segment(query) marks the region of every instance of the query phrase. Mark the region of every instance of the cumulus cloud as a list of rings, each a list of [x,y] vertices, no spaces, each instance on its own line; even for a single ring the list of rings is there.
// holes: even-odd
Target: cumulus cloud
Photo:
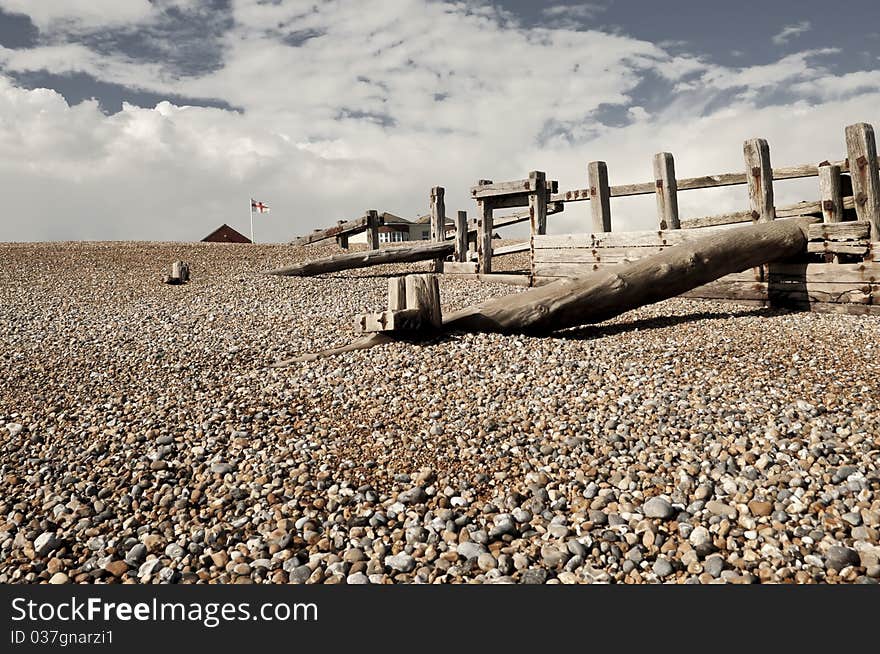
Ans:
[[[219,98],[244,111],[175,106],[165,101],[154,107],[124,106],[121,112],[107,117],[93,101],[71,106],[54,90],[20,88],[8,77],[0,78],[0,181],[8,217],[0,221],[0,240],[137,238],[159,240],[196,240],[223,222],[247,229],[246,198],[259,197],[274,208],[256,224],[257,240],[283,240],[374,207],[409,217],[426,211],[430,186],[445,185],[449,210],[474,209],[466,191],[476,178],[518,179],[539,168],[568,188],[583,188],[588,160],[607,159],[613,184],[650,180],[651,154],[664,149],[675,153],[679,175],[693,175],[740,169],[742,139],[760,135],[770,139],[774,160],[782,165],[842,157],[844,124],[869,119],[878,101],[873,75],[850,79],[834,76],[819,64],[828,50],[807,51],[766,65],[731,69],[695,57],[674,55],[655,44],[622,35],[544,27],[526,30],[490,5],[394,0],[262,3],[255,0],[235,0],[231,8],[236,22],[222,34],[222,65],[200,75],[182,74],[159,63],[145,63],[122,53],[97,53],[74,37],[21,50],[0,50],[0,65],[6,71],[86,72],[101,80],[178,96]],[[684,211],[710,213],[745,207],[744,190],[682,196]],[[615,223],[622,227],[650,226],[654,211],[649,199],[614,201]],[[553,218],[553,230],[584,229],[587,209],[582,203]],[[599,107],[620,106],[624,127],[607,127],[594,118]],[[654,106],[635,100],[635,90],[649,78],[664,101]],[[794,105],[759,102],[761,95],[781,88],[796,94]],[[831,98],[807,92],[814,79],[842,91]]]
[[[777,45],[783,45],[787,43],[792,39],[797,37],[811,30],[812,28],[810,21],[802,21],[800,22],[784,26],[783,29],[772,37],[772,42]]]

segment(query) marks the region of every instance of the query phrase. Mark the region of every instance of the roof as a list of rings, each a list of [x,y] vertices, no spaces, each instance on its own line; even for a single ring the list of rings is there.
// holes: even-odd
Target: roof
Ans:
[[[407,224],[405,225],[413,224],[411,221],[388,212],[383,212],[382,217],[385,225],[400,224]]]
[[[250,239],[231,227],[224,223],[219,227],[202,239],[202,242],[250,243]]]
[[[429,215],[420,216],[414,220],[414,224],[429,224],[431,220],[431,216]],[[447,217],[445,219],[445,225],[454,225],[454,222]]]

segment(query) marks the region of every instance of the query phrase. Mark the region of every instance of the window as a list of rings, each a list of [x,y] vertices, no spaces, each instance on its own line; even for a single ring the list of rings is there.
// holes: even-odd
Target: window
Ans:
[[[379,232],[379,239],[380,243],[397,242],[403,242],[409,240],[407,232],[395,231],[389,232]]]

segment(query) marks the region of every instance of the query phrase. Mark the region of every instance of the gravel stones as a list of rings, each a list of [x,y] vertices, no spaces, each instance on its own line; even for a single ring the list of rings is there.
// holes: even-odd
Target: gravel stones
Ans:
[[[89,244],[3,244],[0,255],[13,278],[0,288],[0,337],[9,372],[0,382],[0,583],[91,583],[705,583],[864,583],[878,579],[880,405],[874,392],[880,364],[866,349],[880,340],[877,317],[794,313],[678,299],[662,302],[557,338],[472,333],[422,346],[401,342],[281,369],[266,368],[275,360],[350,342],[352,315],[385,306],[388,274],[426,270],[430,262],[304,279],[263,277],[258,270],[337,251],[327,245]],[[444,276],[440,282],[444,308],[450,310],[521,289]],[[156,282],[155,270],[181,257],[200,272],[188,285],[172,288]]]

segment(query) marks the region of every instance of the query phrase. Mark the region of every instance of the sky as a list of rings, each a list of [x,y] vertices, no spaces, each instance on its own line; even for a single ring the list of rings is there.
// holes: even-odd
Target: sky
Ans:
[[[606,160],[611,184],[651,181],[653,153],[672,151],[681,177],[742,170],[742,141],[756,136],[769,140],[773,165],[782,166],[845,158],[844,126],[857,122],[880,124],[880,2],[857,0],[839,6],[825,1],[723,2],[598,0],[594,2],[355,0],[0,0],[0,241],[99,240],[194,241],[225,222],[247,235],[250,197],[267,203],[272,212],[254,217],[257,242],[280,242],[374,209],[412,218],[427,213],[431,186],[445,186],[447,211],[477,209],[468,192],[477,179],[515,180],[542,169],[564,189],[585,187],[588,161]],[[683,218],[743,209],[749,204],[745,187],[681,192],[679,200]],[[652,228],[656,223],[653,197],[613,199],[614,230]],[[588,203],[573,203],[549,220],[549,232],[589,231]],[[817,198],[816,180],[777,182],[778,204]]]

